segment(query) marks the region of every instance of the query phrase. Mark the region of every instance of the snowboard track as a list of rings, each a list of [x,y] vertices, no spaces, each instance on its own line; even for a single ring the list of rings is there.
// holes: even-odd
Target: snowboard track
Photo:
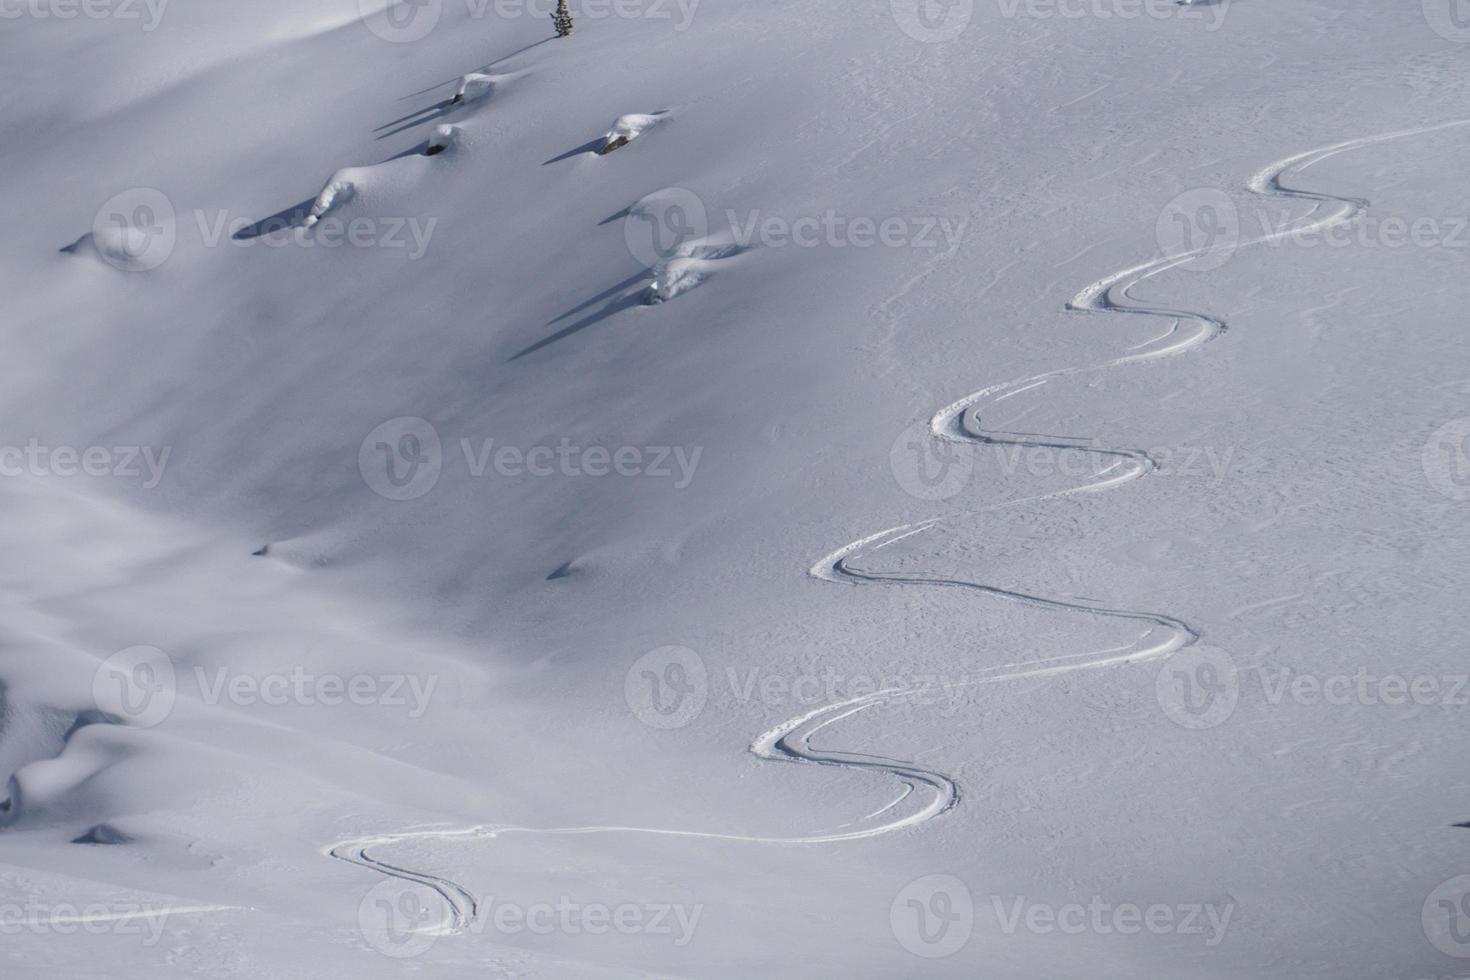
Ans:
[[[1311,203],[1312,210],[1286,227],[1253,238],[1176,253],[1125,269],[1085,286],[1066,306],[1067,311],[1085,315],[1148,317],[1169,322],[1166,332],[1110,360],[1062,368],[986,387],[938,411],[930,421],[931,436],[942,443],[1081,451],[1098,457],[1101,465],[1092,483],[991,505],[971,514],[1110,489],[1156,472],[1157,463],[1142,449],[1100,447],[1094,440],[990,430],[981,425],[980,409],[1057,380],[1180,355],[1202,347],[1227,332],[1227,322],[1208,314],[1146,305],[1134,300],[1130,292],[1143,282],[1217,252],[1267,244],[1357,221],[1369,208],[1368,200],[1294,188],[1282,181],[1322,161],[1353,150],[1470,125],[1468,118],[1334,143],[1285,158],[1253,174],[1245,186],[1256,196]],[[896,800],[861,819],[828,833],[806,836],[770,837],[622,826],[547,828],[487,825],[459,829],[431,828],[345,840],[326,849],[326,855],[432,891],[446,906],[446,917],[431,931],[444,935],[478,931],[479,901],[469,889],[445,878],[375,859],[368,850],[411,841],[493,839],[514,834],[545,836],[632,834],[746,843],[801,845],[840,842],[875,837],[915,827],[955,809],[962,796],[956,780],[941,771],[903,760],[813,747],[810,740],[821,730],[876,706],[894,704],[920,693],[911,688],[895,687],[825,706],[787,721],[755,739],[748,749],[758,759],[880,773],[897,779],[903,790]],[[973,687],[1150,661],[1162,661],[1197,643],[1203,635],[1181,619],[1160,613],[1109,606],[1092,601],[1052,599],[1014,589],[951,578],[880,572],[860,566],[861,558],[941,525],[938,518],[891,528],[853,542],[814,565],[808,574],[819,580],[856,586],[875,585],[953,589],[1068,614],[1081,614],[1145,624],[1146,630],[1128,646],[989,668],[953,687]],[[886,821],[866,823],[889,813]]]

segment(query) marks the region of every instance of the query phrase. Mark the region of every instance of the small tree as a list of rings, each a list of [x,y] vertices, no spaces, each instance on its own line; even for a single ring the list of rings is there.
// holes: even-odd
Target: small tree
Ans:
[[[552,16],[553,23],[558,37],[566,37],[572,34],[574,27],[573,18],[567,6],[566,0],[559,0],[557,10]]]

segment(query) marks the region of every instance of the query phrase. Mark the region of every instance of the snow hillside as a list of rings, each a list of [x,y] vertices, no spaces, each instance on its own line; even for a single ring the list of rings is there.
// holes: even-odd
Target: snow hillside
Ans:
[[[1470,162],[1470,37],[1448,0],[1146,3],[674,0],[571,4],[575,32],[554,38],[546,3],[30,0],[0,8],[3,295],[0,715],[0,970],[6,978],[798,977],[1415,979],[1458,976],[1470,951],[1470,789],[1465,778],[1470,383],[1461,331],[1470,242],[1460,177]]]

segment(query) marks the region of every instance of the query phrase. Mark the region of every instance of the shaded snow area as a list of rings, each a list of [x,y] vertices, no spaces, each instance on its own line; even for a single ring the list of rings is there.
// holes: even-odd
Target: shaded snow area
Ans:
[[[1465,336],[1470,277],[1470,16],[1458,0],[626,0],[570,0],[571,34],[555,31],[555,3],[448,0],[0,0],[0,331],[0,976],[7,980],[402,980],[406,978],[955,978],[973,980],[1459,980],[1470,975],[1470,361]]]

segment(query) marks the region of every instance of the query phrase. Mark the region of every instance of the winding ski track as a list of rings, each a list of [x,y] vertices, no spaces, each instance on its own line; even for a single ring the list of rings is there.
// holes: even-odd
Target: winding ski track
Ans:
[[[939,410],[930,421],[933,438],[950,443],[1082,451],[1099,457],[1104,464],[1090,483],[981,508],[979,513],[1117,487],[1156,472],[1157,464],[1142,448],[1101,448],[1091,439],[994,431],[983,426],[980,412],[1005,399],[1064,378],[1180,355],[1200,348],[1227,332],[1226,321],[1204,313],[1145,305],[1130,294],[1141,283],[1224,248],[1237,249],[1275,242],[1355,221],[1370,207],[1367,200],[1290,187],[1285,181],[1324,160],[1357,149],[1469,125],[1467,119],[1385,133],[1337,143],[1287,157],[1253,174],[1245,186],[1257,196],[1311,203],[1311,211],[1288,226],[1258,237],[1176,253],[1125,269],[1085,286],[1067,305],[1067,310],[1085,315],[1146,317],[1168,322],[1167,329],[1151,340],[1103,362],[1057,369],[986,387]],[[479,901],[469,889],[441,876],[408,869],[373,857],[369,850],[410,841],[492,839],[513,834],[557,836],[632,834],[769,844],[821,844],[875,837],[924,824],[958,806],[961,794],[955,779],[940,771],[897,759],[813,747],[811,740],[819,731],[868,709],[914,696],[913,688],[892,688],[815,709],[762,734],[748,748],[758,759],[874,772],[895,778],[903,788],[897,799],[865,817],[827,834],[780,838],[618,826],[539,828],[487,825],[463,829],[428,829],[345,840],[327,849],[328,856],[434,891],[446,905],[447,917],[428,930],[447,936],[473,930],[479,913]],[[991,668],[957,686],[979,686],[1168,658],[1198,642],[1201,634],[1180,618],[1161,613],[1114,607],[1088,601],[1052,599],[1009,588],[950,578],[888,573],[863,568],[860,559],[939,525],[936,519],[887,529],[855,541],[815,564],[808,574],[823,581],[860,586],[944,588],[975,593],[977,597],[1142,624],[1145,632],[1127,646]]]

